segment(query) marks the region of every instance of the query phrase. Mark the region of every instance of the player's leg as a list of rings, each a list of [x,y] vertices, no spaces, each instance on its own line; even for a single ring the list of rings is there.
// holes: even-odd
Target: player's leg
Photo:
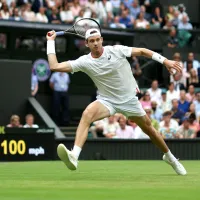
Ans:
[[[148,116],[146,115],[142,116],[135,116],[129,117],[129,119],[135,122],[143,131],[145,133],[149,136],[151,140],[163,153],[167,153],[169,150],[165,142],[160,134],[151,124],[151,122]]]
[[[175,157],[170,151],[168,147],[160,134],[151,124],[151,122],[148,116],[146,115],[142,116],[133,116],[129,117],[129,119],[134,121],[143,131],[145,133],[149,136],[152,142],[164,153],[163,160],[169,164],[173,167],[177,174],[181,175],[185,175],[187,173],[183,166],[182,165]]]
[[[108,108],[104,105],[98,101],[95,101],[88,106],[83,113],[77,130],[76,135],[75,145],[81,148],[82,148],[86,140],[88,135],[88,131],[91,123],[98,120],[105,118],[110,116],[110,112]]]
[[[66,164],[69,169],[74,170],[77,168],[77,161],[83,146],[86,140],[88,135],[88,131],[91,123],[98,120],[108,117],[112,114],[114,114],[113,110],[112,112],[112,107],[110,108],[102,103],[98,101],[95,101],[88,106],[83,113],[79,124],[77,129],[75,143],[74,147],[72,151],[70,151],[62,144],[59,145],[57,149],[58,155],[62,161]]]

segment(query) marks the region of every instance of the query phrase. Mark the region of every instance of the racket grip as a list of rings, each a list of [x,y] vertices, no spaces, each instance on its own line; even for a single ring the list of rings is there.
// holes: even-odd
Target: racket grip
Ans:
[[[56,32],[56,36],[61,36],[65,34],[65,32],[63,31],[58,31],[60,32]]]

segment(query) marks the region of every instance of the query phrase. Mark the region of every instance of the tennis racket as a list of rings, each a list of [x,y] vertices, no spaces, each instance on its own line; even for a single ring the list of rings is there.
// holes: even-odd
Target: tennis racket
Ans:
[[[82,38],[85,38],[85,34],[88,29],[95,28],[99,30],[101,34],[101,28],[98,22],[95,20],[91,18],[83,18],[75,22],[75,24],[70,28],[66,30],[62,31],[56,32],[56,36],[62,36],[68,34],[76,35]],[[51,36],[49,32],[48,35],[49,36]]]

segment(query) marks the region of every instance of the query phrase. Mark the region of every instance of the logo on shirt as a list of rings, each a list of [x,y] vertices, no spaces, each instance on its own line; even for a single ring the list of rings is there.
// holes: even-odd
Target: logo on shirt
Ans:
[[[111,55],[109,55],[108,58],[109,61],[111,59]]]
[[[34,72],[36,75],[39,81],[46,81],[49,77],[51,73],[48,62],[44,59],[40,59],[36,60],[33,64],[33,68]]]

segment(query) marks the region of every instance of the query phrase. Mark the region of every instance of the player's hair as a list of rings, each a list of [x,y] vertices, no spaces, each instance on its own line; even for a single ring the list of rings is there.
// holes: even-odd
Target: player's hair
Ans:
[[[163,113],[163,116],[168,116],[172,114],[172,112],[171,111],[167,111]]]
[[[25,118],[26,120],[30,117],[34,118],[35,117],[31,114],[27,114]]]
[[[20,120],[20,117],[17,115],[12,115],[10,119],[11,122],[15,120],[15,119]]]

